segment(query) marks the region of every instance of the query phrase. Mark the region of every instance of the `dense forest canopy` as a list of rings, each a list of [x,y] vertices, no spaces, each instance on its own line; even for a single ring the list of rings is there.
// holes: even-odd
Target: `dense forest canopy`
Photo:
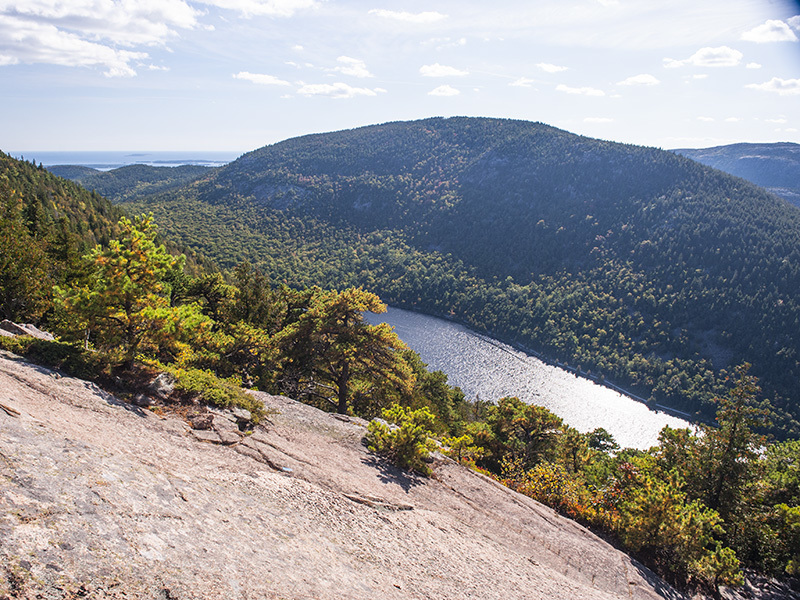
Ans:
[[[800,364],[797,350],[800,345],[800,210],[760,188],[670,152],[580,137],[539,123],[481,118],[438,118],[301,137],[256,150],[178,190],[137,200],[134,207],[154,212],[164,231],[229,268],[247,259],[276,279],[291,285],[364,285],[392,304],[456,318],[479,329],[613,381],[654,400],[709,417],[713,414],[712,396],[721,390],[732,366],[748,360],[775,407],[773,430],[783,435],[800,435]]]
[[[49,309],[52,286],[75,273],[80,256],[89,248],[109,241],[116,230],[116,223],[123,213],[106,199],[75,184],[50,174],[39,165],[17,160],[0,151],[0,318],[15,320],[22,317],[32,320],[38,319]]]

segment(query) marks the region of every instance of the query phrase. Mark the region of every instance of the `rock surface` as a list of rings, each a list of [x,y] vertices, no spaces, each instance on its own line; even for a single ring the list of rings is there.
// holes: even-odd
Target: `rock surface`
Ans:
[[[0,322],[0,334],[13,337],[19,335],[28,335],[39,339],[52,341],[55,337],[51,334],[41,330],[31,324],[17,324],[11,321],[5,319]]]
[[[285,599],[562,599],[579,600],[682,598],[646,569],[583,528],[531,500],[441,457],[434,462],[434,477],[426,480],[398,471],[362,446],[366,423],[354,418],[344,420],[285,398],[257,394],[276,413],[247,436],[232,423],[220,430],[238,438],[209,445],[202,435],[221,435],[218,423],[226,418],[214,413],[213,428],[196,430],[177,417],[164,417],[120,401],[87,382],[63,376],[3,354],[0,358],[0,404],[11,410],[0,410],[0,598]]]

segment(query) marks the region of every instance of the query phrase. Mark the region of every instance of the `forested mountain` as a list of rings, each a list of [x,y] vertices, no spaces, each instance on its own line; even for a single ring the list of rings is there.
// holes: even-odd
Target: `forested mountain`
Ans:
[[[88,191],[76,183],[59,177],[33,162],[22,161],[0,152],[0,319],[46,320],[52,317],[52,287],[78,275],[81,257],[97,245],[105,246],[118,231],[117,223],[126,212],[95,191]],[[195,274],[202,266],[209,267],[210,261],[167,240],[166,245],[173,253],[182,252],[187,255],[187,270]],[[82,167],[70,167],[78,173]]]
[[[137,164],[125,166],[108,171],[102,171],[88,167],[72,165],[60,165],[48,167],[48,171],[58,176],[75,181],[85,188],[96,192],[115,202],[129,201],[144,195],[160,193],[183,185],[205,174],[212,168],[195,165],[185,165],[174,167],[156,167]]]
[[[730,145],[701,149],[676,149],[675,152],[704,164],[743,178],[763,187],[800,207],[800,144],[790,143],[774,143],[764,144],[740,143]]]
[[[179,190],[139,201],[134,208],[154,212],[162,230],[229,267],[247,259],[288,285],[366,286],[390,303],[456,318],[477,328],[624,385],[641,394],[682,409],[713,415],[711,396],[722,388],[732,366],[749,360],[776,408],[775,432],[800,435],[800,367],[797,350],[800,345],[800,211],[754,185],[670,152],[585,138],[538,123],[478,118],[434,118],[296,138],[257,150]]]

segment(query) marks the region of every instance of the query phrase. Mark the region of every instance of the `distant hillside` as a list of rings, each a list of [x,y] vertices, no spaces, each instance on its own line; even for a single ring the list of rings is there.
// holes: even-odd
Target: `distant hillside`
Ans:
[[[741,143],[702,149],[676,149],[675,152],[704,164],[743,178],[763,187],[800,207],[800,144],[790,143],[755,144]]]
[[[472,326],[629,387],[641,395],[686,410],[713,414],[712,396],[723,389],[727,368],[748,360],[777,407],[776,431],[800,435],[800,361],[800,211],[755,186],[667,151],[583,138],[539,123],[494,119],[438,118],[301,137],[256,150],[181,189],[135,203],[136,210],[153,210],[164,231],[229,267],[246,258],[262,267],[276,280],[292,284],[363,285],[397,305],[456,318]]]
[[[47,170],[56,176],[75,181],[79,184],[81,179],[85,179],[94,175],[102,173],[100,170],[80,165],[59,165],[55,166],[47,167]]]
[[[176,167],[157,167],[136,164],[122,167],[108,171],[101,171],[87,167],[71,165],[60,165],[48,167],[50,173],[75,181],[87,189],[93,190],[115,202],[128,201],[144,195],[159,193],[178,187],[202,176],[213,169],[209,167],[193,165],[184,165]]]

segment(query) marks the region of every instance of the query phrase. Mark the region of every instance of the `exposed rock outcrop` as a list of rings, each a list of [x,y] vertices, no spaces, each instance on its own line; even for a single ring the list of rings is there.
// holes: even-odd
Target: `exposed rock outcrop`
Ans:
[[[682,597],[643,567],[574,522],[442,457],[436,459],[433,479],[422,479],[397,470],[364,448],[365,421],[354,418],[344,420],[285,398],[258,394],[272,412],[268,421],[251,432],[240,431],[235,414],[209,410],[203,426],[121,402],[90,383],[63,376],[6,355],[0,357],[0,564],[0,598],[59,598],[392,599],[646,599]]]
[[[6,319],[0,321],[0,335],[10,336],[27,335],[40,339],[53,341],[54,337],[52,334],[41,330],[31,324],[18,324]]]

